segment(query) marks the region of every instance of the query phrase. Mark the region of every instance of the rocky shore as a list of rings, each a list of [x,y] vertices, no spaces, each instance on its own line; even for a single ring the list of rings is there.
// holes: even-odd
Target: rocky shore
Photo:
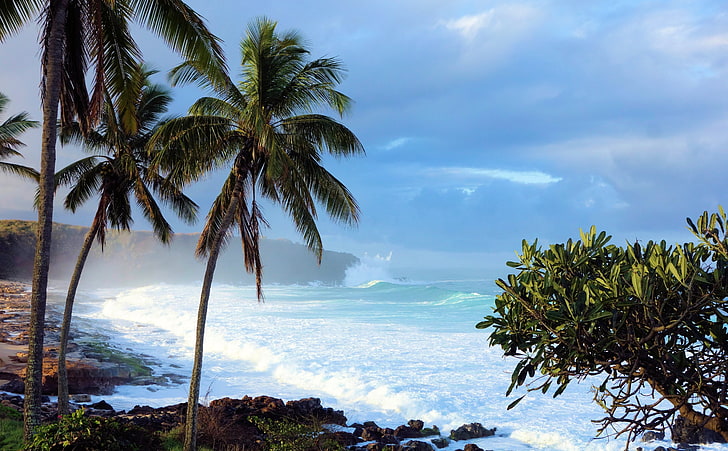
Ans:
[[[108,347],[102,339],[83,335],[72,329],[72,340],[67,357],[67,365],[70,394],[100,395],[112,393],[116,385],[135,384],[147,384],[164,382],[164,378],[153,378],[151,369],[141,356],[126,354]],[[23,381],[27,356],[30,299],[29,286],[21,282],[0,281],[0,390],[15,393],[24,393]],[[57,392],[57,360],[61,314],[50,309],[47,313],[44,341],[43,393],[54,396]]]
[[[478,423],[468,424],[443,435],[437,426],[426,427],[422,421],[412,420],[394,429],[379,426],[373,422],[349,424],[343,412],[323,407],[319,399],[311,398],[285,402],[280,399],[264,396],[253,398],[246,396],[241,399],[224,398],[212,401],[200,409],[200,443],[216,449],[265,449],[265,442],[270,438],[265,421],[270,421],[276,424],[292,424],[325,432],[316,434],[317,440],[327,440],[354,451],[428,451],[451,446],[453,442],[461,442],[463,451],[477,451],[483,449],[466,441],[495,435],[495,428],[489,429]],[[151,431],[164,432],[181,428],[186,410],[186,403],[158,408],[138,405],[128,411],[117,411],[105,401],[91,403],[90,395],[110,394],[117,385],[130,384],[156,384],[177,381],[172,374],[152,378],[152,371],[141,356],[125,355],[109,348],[102,342],[91,340],[75,331],[68,358],[69,387],[73,398],[73,409],[84,408],[87,414],[109,418],[143,427]],[[22,411],[23,379],[27,357],[29,309],[30,301],[29,286],[20,282],[0,281],[0,404]],[[48,310],[45,334],[43,381],[44,392],[48,395],[55,395],[57,387],[57,352],[59,335],[60,313]],[[44,421],[54,421],[57,417],[57,405],[47,397],[43,406]]]

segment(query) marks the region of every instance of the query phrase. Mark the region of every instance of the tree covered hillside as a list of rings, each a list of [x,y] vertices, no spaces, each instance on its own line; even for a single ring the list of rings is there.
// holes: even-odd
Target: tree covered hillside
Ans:
[[[151,232],[109,232],[103,254],[99,245],[95,243],[89,258],[89,262],[82,278],[81,287],[90,287],[129,285],[141,285],[155,283],[193,283],[201,280],[204,272],[204,264],[194,258],[194,251],[198,238],[196,234],[177,234],[170,246],[161,245]],[[339,284],[343,282],[347,268],[358,263],[358,258],[348,253],[325,251],[320,266],[316,264],[316,257],[303,245],[286,240],[263,239],[261,243],[262,263],[264,267],[263,283],[306,284],[312,282]],[[35,222],[14,220],[0,220],[0,279],[30,280],[32,273],[35,239]],[[52,280],[65,281],[69,279],[87,228],[62,224],[54,224],[50,276]],[[254,284],[254,278],[245,272],[239,243],[233,240],[222,256],[214,280],[219,283]]]

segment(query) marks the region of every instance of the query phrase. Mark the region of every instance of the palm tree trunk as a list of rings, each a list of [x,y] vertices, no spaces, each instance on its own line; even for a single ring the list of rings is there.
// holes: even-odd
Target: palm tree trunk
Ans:
[[[76,263],[72,277],[69,286],[65,303],[60,335],[60,342],[58,358],[58,415],[65,415],[69,413],[69,392],[66,361],[66,358],[74,300],[84,266],[92,245],[101,225],[97,215],[94,219],[91,227],[86,235]]]
[[[24,424],[24,439],[27,444],[31,441],[35,430],[41,422],[40,410],[41,406],[43,350],[47,287],[51,245],[55,170],[57,122],[61,83],[61,73],[63,66],[64,32],[68,5],[68,0],[58,0],[51,3],[49,14],[53,15],[47,50],[47,60],[43,62],[43,78],[44,82],[42,148],[39,193],[37,240],[34,264],[30,315],[28,360],[25,379]]]
[[[193,370],[191,377],[185,426],[185,434],[184,451],[196,451],[197,422],[198,404],[200,390],[202,366],[204,334],[211,287],[218,257],[222,246],[223,240],[234,218],[242,191],[242,179],[239,175],[229,204],[209,253],[201,292],[197,323]]]

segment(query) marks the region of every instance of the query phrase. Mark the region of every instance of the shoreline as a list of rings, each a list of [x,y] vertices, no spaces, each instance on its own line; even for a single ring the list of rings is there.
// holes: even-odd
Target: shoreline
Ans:
[[[110,346],[106,337],[88,334],[72,328],[67,357],[69,389],[73,395],[109,395],[119,385],[147,385],[165,383],[161,377],[153,376],[153,371],[146,359],[131,352],[126,352]],[[16,281],[0,280],[0,390],[18,394],[23,394],[22,380],[27,362],[29,317],[31,291],[27,283]],[[57,388],[57,361],[62,313],[49,306],[46,313],[45,335],[44,339],[43,390],[45,394],[55,396]]]
[[[503,436],[476,423],[464,425],[452,434],[460,434],[456,438],[441,435],[436,426],[427,429],[422,421],[413,420],[394,429],[379,426],[371,421],[349,425],[343,411],[323,407],[319,398],[309,398],[287,401],[267,396],[250,397],[245,395],[242,399],[223,398],[214,400],[200,408],[209,415],[217,418],[229,427],[231,421],[248,431],[238,437],[236,433],[226,437],[225,441],[250,445],[260,443],[264,436],[258,428],[251,428],[250,417],[258,416],[276,421],[290,421],[286,418],[299,418],[301,425],[313,418],[318,418],[321,424],[329,423],[343,429],[326,433],[342,444],[356,450],[367,450],[371,448],[360,445],[374,442],[382,446],[402,443],[403,449],[434,449],[448,447],[449,442],[457,440],[460,446],[468,445],[465,449],[480,450],[474,443],[491,436],[491,442]],[[19,380],[26,365],[24,359],[28,344],[27,335],[30,301],[30,288],[28,284],[16,281],[0,280],[0,390],[9,391],[2,384]],[[147,407],[141,399],[138,405],[129,411],[117,410],[103,400],[93,404],[88,404],[91,400],[89,396],[86,400],[77,399],[73,405],[87,410],[89,414],[116,418],[120,421],[146,426],[153,430],[164,431],[182,425],[185,403],[155,408]],[[49,310],[46,317],[46,330],[44,366],[44,386],[47,370],[54,370],[52,353],[57,347],[60,315],[56,312]],[[22,411],[22,396],[0,394],[4,404]],[[54,403],[50,402],[43,407],[44,421],[55,421]],[[96,343],[96,352],[99,345],[112,354],[118,351],[104,343]],[[150,377],[149,385],[160,382]],[[237,413],[242,409],[248,412],[243,416]],[[130,384],[121,382],[110,388]],[[101,396],[106,393],[88,393]],[[84,336],[82,332],[75,331],[77,335]],[[85,345],[89,350],[95,346]]]

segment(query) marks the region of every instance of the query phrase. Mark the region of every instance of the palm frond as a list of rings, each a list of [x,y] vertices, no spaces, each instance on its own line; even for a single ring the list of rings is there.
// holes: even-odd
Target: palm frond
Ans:
[[[225,230],[221,230],[223,219],[231,202],[234,189],[237,178],[235,171],[231,171],[223,185],[220,192],[213,202],[211,207],[207,215],[205,224],[200,234],[195,253],[198,258],[203,258],[207,256],[212,248],[216,236],[221,235],[221,248],[224,248],[229,240],[231,229]]]
[[[280,127],[289,138],[289,145],[293,148],[299,147],[293,142],[301,137],[318,149],[322,149],[337,157],[347,157],[365,154],[364,147],[354,133],[342,124],[327,116],[319,114],[308,114],[287,118],[281,121]]]
[[[90,168],[84,172],[79,174],[75,181],[75,185],[71,188],[64,201],[64,207],[70,211],[74,212],[91,197],[98,192],[101,186],[103,164],[97,164]]]
[[[93,172],[95,168],[99,165],[101,161],[109,161],[102,157],[93,155],[76,161],[63,168],[55,173],[55,183],[56,187],[71,185],[74,181],[79,179],[83,174]]]
[[[10,163],[4,162],[0,162],[0,172],[8,173],[20,176],[27,179],[37,182],[39,181],[39,172],[32,168],[26,166]]]
[[[163,39],[186,59],[196,59],[206,65],[224,68],[226,67],[224,55],[221,45],[221,40],[211,33],[206,27],[202,18],[181,0],[129,0],[130,9],[135,10],[136,17],[152,31]]]
[[[135,198],[146,219],[151,223],[155,234],[161,242],[167,244],[171,239],[173,231],[171,226],[165,218],[154,197],[141,178],[137,178],[134,184],[134,190]]]
[[[18,31],[28,22],[33,18],[37,16],[38,12],[42,10],[46,2],[41,0],[0,0],[0,16],[3,20],[0,20],[0,42],[4,41],[10,36],[14,34]]]

